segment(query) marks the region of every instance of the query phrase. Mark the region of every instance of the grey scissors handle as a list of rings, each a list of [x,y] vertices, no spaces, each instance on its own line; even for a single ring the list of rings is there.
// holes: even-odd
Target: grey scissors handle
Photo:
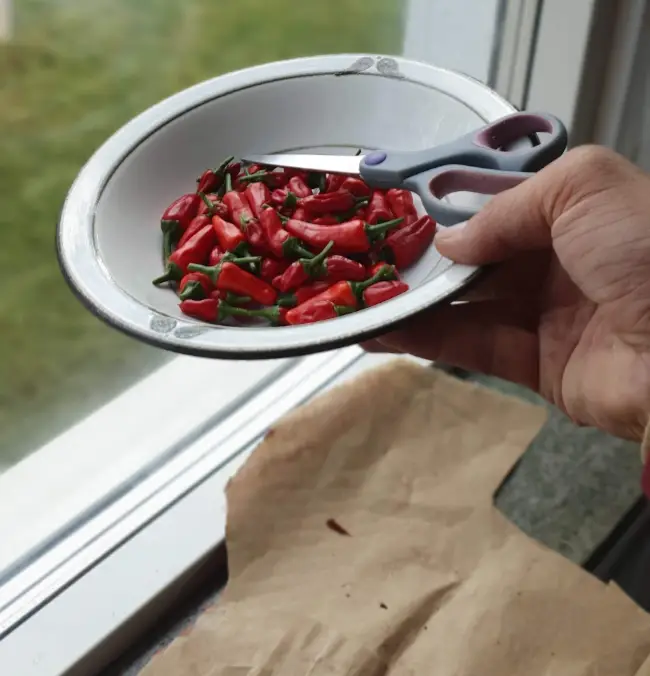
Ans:
[[[419,195],[427,212],[441,225],[451,225],[466,220],[477,213],[478,209],[453,205],[442,198],[453,192],[464,191],[485,194],[495,194],[518,184],[562,155],[568,144],[567,130],[558,118],[548,114],[515,113],[446,144],[422,151],[394,152],[375,151],[366,155],[360,165],[360,175],[370,186],[380,188],[407,188]],[[509,149],[515,142],[537,134],[545,133],[538,145]]]

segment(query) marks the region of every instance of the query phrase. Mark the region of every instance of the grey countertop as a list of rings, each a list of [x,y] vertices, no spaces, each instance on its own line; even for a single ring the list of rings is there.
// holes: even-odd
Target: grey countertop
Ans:
[[[549,416],[544,428],[522,457],[521,461],[497,494],[496,505],[526,533],[577,563],[582,563],[608,534],[640,495],[640,469],[638,446],[587,428],[578,428],[559,412],[528,391],[496,379],[453,370],[455,376],[472,380],[503,392],[546,406]],[[197,616],[218,597],[219,583],[215,584],[195,599],[191,599],[146,640],[116,662],[105,672],[105,676],[135,676],[156,652],[193,623]]]

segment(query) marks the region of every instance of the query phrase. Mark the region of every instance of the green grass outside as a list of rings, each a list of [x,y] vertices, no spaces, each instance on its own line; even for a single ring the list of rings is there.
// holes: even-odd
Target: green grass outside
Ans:
[[[63,199],[79,168],[106,138],[137,113],[178,90],[218,74],[259,63],[305,55],[340,52],[399,53],[403,0],[138,0],[16,0],[17,28],[13,41],[0,47],[0,276],[3,292],[0,296],[0,471],[170,357],[166,352],[142,345],[107,327],[81,307],[65,285],[57,265],[54,250],[55,226]]]

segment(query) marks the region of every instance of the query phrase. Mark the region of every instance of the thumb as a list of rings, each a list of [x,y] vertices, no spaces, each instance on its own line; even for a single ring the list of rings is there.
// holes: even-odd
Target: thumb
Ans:
[[[579,202],[613,187],[628,184],[641,174],[640,170],[615,152],[602,147],[586,145],[573,149],[521,184],[492,198],[477,215],[461,226],[441,228],[435,239],[436,245],[442,255],[459,263],[478,265],[505,260],[523,252],[551,247],[553,224]]]
[[[435,244],[441,255],[458,263],[473,265],[482,265],[508,259],[522,252],[551,247],[551,226],[547,214],[546,205],[549,201],[548,182],[541,172],[517,186],[495,196],[480,210],[478,214],[465,223],[449,227],[439,228],[435,238]]]

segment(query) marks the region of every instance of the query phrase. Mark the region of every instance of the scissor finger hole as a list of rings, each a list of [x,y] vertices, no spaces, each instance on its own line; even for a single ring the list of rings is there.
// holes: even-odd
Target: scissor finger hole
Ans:
[[[429,182],[429,190],[435,198],[442,199],[454,193],[464,192],[485,195],[493,195],[515,186],[522,182],[520,178],[504,173],[484,173],[480,171],[475,171],[460,169],[451,169],[435,175]]]

